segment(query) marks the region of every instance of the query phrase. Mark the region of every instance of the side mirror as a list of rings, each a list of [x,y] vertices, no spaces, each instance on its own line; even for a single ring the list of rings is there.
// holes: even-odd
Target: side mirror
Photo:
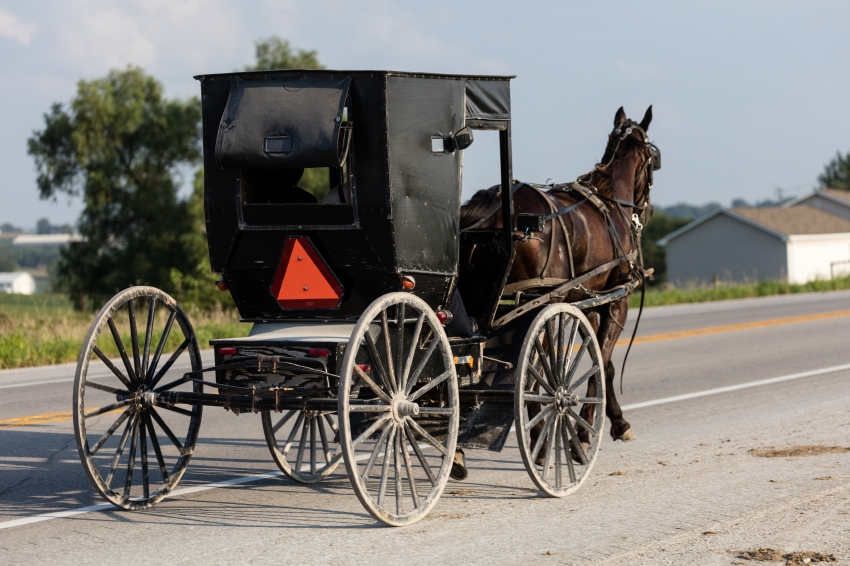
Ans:
[[[465,127],[456,132],[453,138],[453,145],[455,149],[459,150],[463,150],[469,147],[473,143],[474,139],[473,134],[471,128]]]

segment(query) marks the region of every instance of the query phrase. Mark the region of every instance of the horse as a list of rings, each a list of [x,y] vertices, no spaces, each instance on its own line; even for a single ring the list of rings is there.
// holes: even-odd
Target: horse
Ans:
[[[638,239],[641,228],[651,217],[650,193],[653,170],[660,168],[660,152],[647,138],[647,131],[652,119],[651,105],[640,124],[628,119],[622,107],[616,112],[613,131],[609,134],[606,149],[600,162],[577,182],[584,192],[555,187],[543,192],[540,187],[514,182],[514,214],[529,213],[546,215],[570,207],[576,207],[561,216],[548,220],[540,237],[520,237],[507,283],[549,278],[571,279],[621,257],[640,253]],[[611,423],[610,434],[614,440],[630,441],[637,437],[624,417],[613,387],[615,371],[610,357],[627,319],[629,301],[627,297],[588,311],[588,317],[600,344],[606,380],[606,413]],[[501,200],[499,185],[477,192],[461,207],[460,228],[502,228],[502,218],[498,205]],[[572,302],[588,298],[636,277],[651,275],[651,270],[643,270],[641,262],[625,261],[619,265],[599,273],[568,293],[562,300]],[[595,385],[592,381],[587,396],[595,396]],[[591,204],[600,200],[605,204],[600,208]],[[584,411],[583,417],[591,420],[592,414]],[[588,189],[595,198],[588,198]],[[532,286],[527,292],[536,292]]]

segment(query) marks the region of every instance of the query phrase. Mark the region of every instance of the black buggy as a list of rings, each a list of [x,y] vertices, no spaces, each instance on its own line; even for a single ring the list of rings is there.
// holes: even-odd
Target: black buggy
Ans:
[[[215,365],[203,368],[199,344],[185,312],[169,295],[150,287],[131,287],[109,300],[93,323],[79,357],[74,394],[76,439],[84,469],[98,492],[115,506],[132,510],[148,508],[174,489],[186,467],[197,440],[203,406],[219,406],[234,412],[260,412],[266,441],[279,470],[297,482],[312,483],[327,477],[343,461],[356,495],[374,518],[391,525],[407,525],[426,516],[443,492],[459,447],[502,449],[514,425],[521,456],[534,483],[546,494],[562,497],[577,489],[589,474],[599,449],[604,421],[604,379],[598,342],[582,309],[612,300],[601,295],[578,304],[549,303],[504,290],[517,239],[538,228],[540,217],[514,219],[512,200],[510,77],[419,74],[378,71],[321,71],[240,72],[196,77],[202,87],[206,225],[212,270],[221,274],[219,287],[230,292],[244,322],[253,324],[249,337],[214,340]],[[499,131],[503,230],[459,230],[463,154],[473,141],[473,130]],[[312,194],[297,186],[304,173],[327,178],[327,193]],[[121,361],[114,365],[97,342],[119,352]],[[89,362],[96,356],[107,368],[97,373]],[[592,383],[595,396],[583,396]]]

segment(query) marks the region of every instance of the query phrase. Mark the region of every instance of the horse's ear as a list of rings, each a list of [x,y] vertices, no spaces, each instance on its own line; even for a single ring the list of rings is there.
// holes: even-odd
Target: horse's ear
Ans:
[[[640,126],[645,132],[647,131],[652,119],[652,105],[650,105],[647,110],[643,119],[640,124]]]
[[[616,128],[622,125],[627,119],[626,114],[622,106],[618,110],[615,116],[614,123],[614,127]]]

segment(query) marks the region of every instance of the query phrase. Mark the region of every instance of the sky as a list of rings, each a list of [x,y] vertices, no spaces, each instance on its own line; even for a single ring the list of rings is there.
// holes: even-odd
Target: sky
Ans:
[[[655,205],[729,203],[737,197],[753,201],[775,198],[778,187],[787,195],[805,194],[836,151],[850,152],[850,2],[717,1],[555,2],[359,0],[355,2],[268,0],[0,0],[0,107],[4,108],[0,139],[0,219],[31,229],[42,216],[57,224],[75,221],[82,205],[64,197],[55,202],[38,200],[33,159],[26,154],[26,140],[43,125],[43,115],[54,101],[66,103],[75,95],[77,80],[103,77],[110,69],[138,65],[164,83],[167,97],[198,96],[199,87],[192,75],[236,70],[253,61],[255,40],[277,34],[299,48],[314,49],[328,68],[518,75],[512,82],[514,177],[527,181],[569,181],[592,168],[601,156],[618,106],[638,121],[651,103],[654,117],[648,136],[662,149],[663,169],[656,174],[652,197]],[[499,182],[494,139],[482,134],[465,156],[464,194]]]

